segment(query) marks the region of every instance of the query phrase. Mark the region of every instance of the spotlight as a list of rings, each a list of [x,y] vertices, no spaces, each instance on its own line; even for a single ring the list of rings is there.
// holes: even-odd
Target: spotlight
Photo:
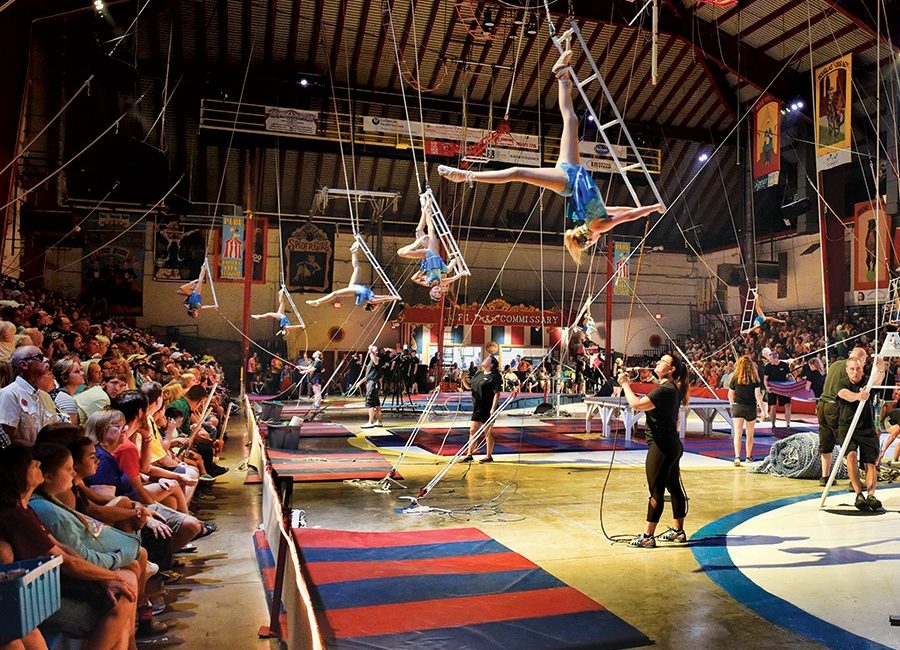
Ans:
[[[526,32],[529,36],[533,36],[537,34],[537,20],[535,14],[531,14],[526,28]]]
[[[300,86],[305,88],[309,86],[309,81],[307,78],[303,77],[299,79],[299,84]]]
[[[521,13],[517,14],[516,15],[514,19],[512,23],[516,26],[521,26],[523,23],[523,17]]]
[[[482,24],[486,27],[490,29],[495,28],[495,21],[493,13],[490,9],[485,9],[483,16]]]
[[[802,100],[798,100],[796,103],[798,109],[800,109],[804,108],[804,103]]]
[[[708,160],[709,156],[706,152],[699,154],[698,159],[700,162],[704,162]]]
[[[104,0],[94,0],[93,5],[97,13],[103,13],[105,9],[105,4]]]
[[[587,116],[587,120],[593,122],[594,120],[594,118],[592,114],[588,114]]]
[[[333,308],[338,309],[342,307],[342,302],[338,300],[333,302]]]

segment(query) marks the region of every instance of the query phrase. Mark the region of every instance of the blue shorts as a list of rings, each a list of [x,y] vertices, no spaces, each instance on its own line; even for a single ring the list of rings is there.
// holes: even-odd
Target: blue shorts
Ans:
[[[754,320],[753,321],[753,326],[757,326],[761,327],[765,322],[765,318],[762,316],[756,316]]]
[[[200,309],[202,305],[202,299],[201,295],[195,292],[193,292],[185,299],[184,303],[187,309],[190,310]]]
[[[292,324],[290,320],[286,315],[282,315],[280,319],[279,324],[280,329],[284,329]]]
[[[362,306],[371,301],[375,294],[374,293],[371,288],[365,285],[351,285],[356,295],[355,304],[357,306]]]
[[[425,257],[420,264],[420,269],[425,275],[426,280],[430,283],[439,282],[442,280],[442,276],[448,273],[447,267],[440,255],[436,254],[429,250]]]
[[[577,224],[589,224],[594,220],[608,218],[606,208],[599,190],[590,172],[584,166],[567,163],[558,163],[557,167],[563,170],[567,176],[566,185],[560,195],[569,198],[567,214],[570,220]]]

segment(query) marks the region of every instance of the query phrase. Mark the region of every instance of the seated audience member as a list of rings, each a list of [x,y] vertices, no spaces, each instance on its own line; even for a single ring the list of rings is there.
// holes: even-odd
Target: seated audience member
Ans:
[[[147,552],[141,545],[139,536],[123,532],[65,506],[57,497],[71,492],[75,473],[71,454],[67,448],[54,444],[43,444],[35,447],[33,458],[39,462],[44,480],[31,497],[29,504],[52,536],[87,561],[107,569],[125,569],[132,572],[137,579],[138,591],[138,636],[143,637],[162,633],[168,629],[166,625],[152,622],[152,608],[146,600],[146,584],[148,577],[148,565]],[[154,566],[154,573],[159,568]]]
[[[15,349],[16,327],[14,323],[7,321],[0,321],[0,361],[9,361],[10,357]]]
[[[150,440],[151,450],[149,458],[150,465],[142,466],[142,472],[146,473],[152,478],[162,477],[167,478],[175,478],[182,482],[189,502],[195,486],[198,479],[207,482],[211,482],[215,479],[208,475],[203,476],[195,466],[179,461],[170,450],[171,442],[167,443],[163,436],[163,432],[167,425],[162,409],[163,401],[162,388],[158,382],[148,381],[143,384],[141,390],[148,400],[147,418],[151,433]],[[187,439],[181,439],[182,444],[187,444]]]
[[[123,469],[136,459],[138,463],[139,472],[160,484],[169,484],[173,481],[177,483],[172,495],[179,501],[175,507],[181,512],[185,512],[198,482],[197,478],[187,473],[177,473],[166,470],[154,464],[153,425],[148,417],[149,406],[147,394],[143,391],[129,390],[118,396],[112,403],[113,408],[124,414],[128,428],[125,441],[116,452],[116,460]],[[134,458],[125,459],[126,449]],[[154,400],[154,411],[158,400]]]
[[[177,485],[162,486],[158,484],[145,488],[141,480],[136,455],[128,450],[119,456],[125,458],[128,469],[123,471],[114,454],[125,441],[128,427],[121,412],[113,410],[96,412],[89,418],[85,428],[86,435],[95,441],[98,464],[97,472],[83,482],[102,495],[109,497],[123,495],[142,504],[160,515],[173,533],[172,542],[173,551],[180,549],[202,533],[208,534],[207,529],[194,517],[157,502],[156,497],[168,499],[171,504],[177,504],[177,498],[172,495]]]
[[[52,408],[48,408],[47,402],[41,395],[41,385],[48,380],[49,368],[46,359],[39,349],[33,346],[24,346],[15,350],[9,360],[17,376],[14,382],[0,390],[0,424],[6,437],[11,441],[32,445],[39,430],[47,424],[69,419],[61,416]],[[48,394],[47,399],[52,404]]]
[[[53,365],[53,374],[58,386],[50,393],[60,411],[69,416],[70,421],[74,424],[79,424],[78,407],[74,397],[77,390],[84,382],[83,368],[79,360],[75,357],[68,357],[57,360]]]
[[[196,430],[197,434],[194,438],[193,450],[201,456],[208,474],[215,478],[228,470],[215,464],[214,459],[215,452],[213,447],[215,430],[206,422],[200,422],[201,413],[208,394],[207,390],[200,386],[192,386],[181,398],[169,404],[169,408],[179,409],[184,418],[180,430],[183,435],[189,436]]]
[[[85,379],[85,383],[74,392],[78,394],[96,386],[102,386],[103,380],[103,375],[101,365],[95,361],[86,361],[82,363],[82,367]]]
[[[19,561],[50,555],[62,555],[61,608],[40,625],[38,633],[30,633],[22,647],[44,648],[42,635],[62,633],[71,637],[87,639],[87,647],[120,650],[134,647],[137,583],[136,577],[132,571],[107,569],[87,561],[54,539],[29,505],[33,492],[44,482],[39,461],[33,460],[31,447],[14,445],[0,451],[0,540],[3,544],[3,560]]]
[[[89,417],[94,413],[109,407],[111,401],[128,388],[128,377],[124,374],[111,374],[104,377],[101,384],[85,390],[75,396],[79,419],[79,424],[84,425]]]

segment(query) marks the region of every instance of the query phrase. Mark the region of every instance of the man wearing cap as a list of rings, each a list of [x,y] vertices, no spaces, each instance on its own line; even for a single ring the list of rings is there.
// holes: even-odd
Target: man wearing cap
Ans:
[[[819,485],[825,487],[830,472],[834,449],[838,439],[837,432],[839,413],[837,398],[839,389],[849,378],[846,370],[847,362],[851,359],[857,360],[864,364],[867,356],[865,349],[856,346],[850,352],[848,359],[842,359],[831,363],[827,371],[823,391],[818,400],[816,412],[819,425],[819,450],[821,458],[822,472]]]
[[[790,397],[776,394],[772,392],[769,385],[769,381],[785,382],[793,378],[788,364],[780,360],[778,353],[772,349],[768,356],[763,375],[765,387],[768,393],[769,419],[771,423],[773,435],[776,427],[777,407],[784,406],[786,426],[790,432],[791,414],[791,401]]]

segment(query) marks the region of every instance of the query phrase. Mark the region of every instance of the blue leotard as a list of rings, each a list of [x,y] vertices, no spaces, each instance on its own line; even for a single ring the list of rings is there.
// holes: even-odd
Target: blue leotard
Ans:
[[[280,319],[279,324],[280,329],[284,329],[292,324],[289,318],[285,315],[281,315]]]
[[[425,274],[425,278],[428,283],[441,282],[442,276],[448,274],[448,269],[441,256],[429,250],[420,264],[421,271]]]
[[[356,295],[355,302],[355,306],[362,306],[371,301],[375,294],[374,293],[371,288],[365,285],[351,285]]]
[[[761,327],[765,322],[765,317],[761,316],[757,315],[759,316],[756,316],[753,322],[755,328],[756,326]]]
[[[590,224],[593,220],[608,218],[608,214],[600,192],[589,170],[581,165],[575,165],[568,163],[558,163],[557,167],[565,171],[567,178],[566,186],[559,195],[570,198],[567,215],[576,224]]]
[[[202,304],[202,298],[200,294],[196,292],[192,292],[189,296],[187,296],[184,302],[186,308],[190,311],[201,308]]]

